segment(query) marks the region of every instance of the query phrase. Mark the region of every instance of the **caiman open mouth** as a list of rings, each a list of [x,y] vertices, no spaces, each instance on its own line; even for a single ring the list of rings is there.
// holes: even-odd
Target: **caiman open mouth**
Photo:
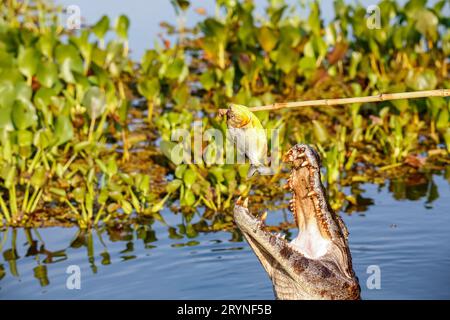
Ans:
[[[321,299],[358,299],[360,294],[358,281],[353,271],[350,252],[347,239],[348,233],[344,223],[338,215],[333,212],[329,206],[320,176],[320,158],[314,149],[304,144],[297,144],[284,155],[283,160],[292,164],[292,169],[285,188],[291,191],[293,196],[289,204],[299,231],[298,236],[289,243],[282,235],[269,232],[265,226],[266,213],[258,217],[250,213],[248,206],[248,199],[239,198],[234,209],[234,220],[265,269],[272,281],[276,296],[281,299],[302,299],[306,298]]]
[[[312,259],[321,257],[326,254],[330,246],[331,240],[330,224],[329,217],[324,213],[329,211],[323,187],[320,181],[320,159],[315,150],[304,145],[296,145],[287,152],[283,157],[283,161],[292,164],[292,170],[284,189],[291,191],[293,196],[289,203],[289,208],[293,215],[296,224],[299,229],[298,235],[290,244],[292,248],[305,256]],[[243,210],[248,215],[254,219],[253,224],[258,226],[262,231],[267,233],[267,236],[274,236],[286,242],[281,234],[272,234],[264,229],[265,214],[259,217],[255,217],[250,214],[248,210]],[[244,202],[241,198],[236,204],[247,208],[248,202],[247,198]]]

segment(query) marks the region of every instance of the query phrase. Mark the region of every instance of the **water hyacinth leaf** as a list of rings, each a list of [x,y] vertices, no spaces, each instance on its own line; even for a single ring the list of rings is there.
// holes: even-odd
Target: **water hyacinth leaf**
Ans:
[[[67,194],[65,190],[64,189],[56,188],[52,188],[54,187],[50,188],[49,187],[49,191],[54,194],[62,198],[66,198],[67,196]]]
[[[53,33],[47,33],[42,35],[39,39],[37,43],[37,47],[42,54],[49,59],[52,59],[53,55],[53,50],[56,43],[56,39]]]
[[[15,60],[13,56],[7,52],[2,50],[1,52],[0,50],[0,69],[11,69],[14,65]]]
[[[61,145],[73,139],[74,135],[74,132],[72,123],[69,115],[61,115],[56,118],[55,129],[56,145],[57,146]]]
[[[60,76],[67,82],[71,83],[75,82],[74,75],[71,73],[74,72],[82,74],[84,70],[83,62],[77,49],[72,45],[61,44],[56,47],[55,52],[55,57],[60,69]]]
[[[263,27],[262,26],[257,34],[257,37],[260,44],[264,51],[269,52],[273,50],[276,46],[278,42],[278,36],[270,27],[264,26]]]
[[[44,186],[46,181],[46,170],[44,167],[40,167],[36,169],[33,174],[30,181],[31,185],[35,188],[40,188]]]
[[[284,73],[288,73],[295,67],[299,55],[293,49],[286,45],[284,45],[278,50],[277,57],[277,65]]]
[[[179,145],[171,141],[167,141],[163,140],[160,144],[160,149],[163,154],[170,160],[175,164],[179,165],[183,162],[185,155],[185,151],[182,145]]]
[[[0,83],[0,109],[3,108],[11,108],[13,105],[16,98],[16,93],[15,88],[13,83],[9,81],[4,81]]]
[[[415,90],[419,91],[428,90],[432,90],[436,88],[438,80],[434,71],[430,69],[424,70],[409,70],[407,75],[406,82],[407,86]]]
[[[218,20],[213,18],[207,18],[202,25],[202,30],[207,37],[210,37],[215,39],[219,42],[225,42],[226,40],[226,28],[224,24]]]
[[[168,79],[178,79],[181,83],[183,76],[184,69],[188,67],[185,64],[183,59],[176,58],[173,62],[169,64],[166,70],[165,75]]]
[[[3,130],[5,130],[5,132],[14,130],[14,126],[11,115],[12,110],[12,106],[8,107],[4,107],[0,109],[0,131]]]
[[[20,148],[21,147],[28,147],[32,145],[33,140],[33,136],[34,136],[32,132],[28,130],[18,130],[17,133],[17,142]]]
[[[46,128],[45,128],[38,130],[34,135],[33,139],[33,143],[37,148],[44,149],[48,147],[52,142],[54,138],[53,133],[50,129]]]
[[[171,3],[175,10],[178,15],[179,13],[179,9],[183,10],[181,11],[186,11],[189,7],[190,6],[190,2],[187,0],[171,0]]]
[[[436,124],[436,128],[444,132],[449,128],[449,111],[447,107],[445,107],[440,111]]]
[[[50,88],[58,81],[58,71],[57,66],[53,63],[48,62],[44,62],[39,64],[37,71],[37,75],[36,76],[41,85],[45,87]]]
[[[323,143],[329,140],[329,136],[328,131],[324,124],[316,120],[312,120],[313,126],[313,130],[314,136],[317,141],[321,143]]]
[[[2,172],[2,177],[4,180],[4,184],[5,188],[10,189],[11,189],[15,182],[17,174],[17,169],[13,166],[4,166]]]
[[[115,29],[115,30],[118,36],[123,39],[127,39],[128,35],[128,31],[130,23],[128,16],[122,15],[116,20]]]
[[[39,60],[39,52],[33,48],[23,48],[23,47],[19,50],[18,61],[17,59],[19,69],[22,74],[28,78],[30,78],[35,75],[38,66]]]
[[[126,200],[122,200],[121,205],[122,209],[125,214],[130,215],[133,211],[133,207],[131,203]]]
[[[118,165],[116,160],[115,157],[112,157],[108,160],[107,165],[107,171],[106,171],[109,176],[113,176],[117,174],[118,172]]]
[[[213,71],[214,70],[207,70],[206,72],[202,73],[202,75],[200,77],[200,82],[205,90],[209,91],[210,90],[214,87],[216,83],[215,74]]]
[[[26,101],[31,101],[32,96],[33,92],[32,89],[27,83],[23,82],[17,82],[19,83],[15,83],[15,89],[16,99]]]
[[[30,127],[35,127],[37,124],[37,120],[38,120],[35,108],[30,101],[22,100],[16,100],[13,107],[11,115],[14,124],[17,129],[22,130],[28,129]]]
[[[439,20],[433,12],[427,9],[418,10],[414,16],[416,20],[415,24],[415,28],[422,34],[427,37],[431,38],[433,40],[437,39],[438,32],[437,28]]]
[[[84,96],[83,100],[83,104],[87,109],[89,115],[91,119],[96,119],[103,114],[106,108],[106,98],[104,92],[100,88],[96,87],[92,87],[87,90]]]
[[[171,194],[172,193],[173,193],[180,188],[179,187],[183,184],[183,181],[179,179],[174,179],[168,183],[166,187],[166,191]]]
[[[92,30],[96,36],[100,39],[104,39],[105,36],[109,29],[110,25],[110,20],[108,16],[104,15],[92,28]]]
[[[195,196],[192,190],[190,189],[186,189],[184,194],[183,203],[185,205],[190,207],[193,206],[196,200]]]
[[[184,172],[183,179],[184,183],[187,188],[190,189],[191,187],[195,182],[197,178],[197,174],[194,170],[190,169],[188,169]]]
[[[449,152],[450,154],[450,127],[447,127],[447,128],[444,134],[444,140],[447,148],[447,152]]]
[[[179,165],[175,170],[175,176],[179,179],[183,179],[184,173],[186,171],[187,167],[187,165],[185,164],[181,165]]]
[[[153,78],[151,79],[145,79],[138,84],[138,90],[141,95],[150,100],[154,98],[159,94],[160,90],[160,83],[158,78]]]

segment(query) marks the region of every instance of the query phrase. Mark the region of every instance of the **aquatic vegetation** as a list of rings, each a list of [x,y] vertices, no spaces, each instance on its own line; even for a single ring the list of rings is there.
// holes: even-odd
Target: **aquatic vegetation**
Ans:
[[[164,23],[165,35],[136,63],[129,58],[128,29],[130,21],[123,15],[112,21],[106,15],[93,25],[72,31],[64,28],[59,16],[60,8],[37,0],[27,3],[7,1],[0,19],[0,224],[15,226],[63,225],[75,223],[84,228],[158,214],[166,206],[187,216],[198,213],[213,219],[212,229],[219,230],[231,225],[230,206],[237,195],[255,194],[257,201],[278,200],[284,196],[279,187],[286,174],[282,167],[272,176],[247,179],[249,164],[222,164],[214,161],[220,153],[220,143],[212,136],[204,135],[200,145],[208,149],[195,162],[181,165],[172,158],[181,137],[175,141],[172,134],[181,128],[194,138],[198,123],[204,133],[213,128],[225,134],[226,124],[218,111],[229,103],[255,106],[287,101],[362,96],[390,92],[449,88],[448,63],[450,36],[444,0],[429,5],[421,1],[408,1],[404,7],[387,0],[380,2],[381,24],[379,29],[367,28],[366,7],[334,1],[335,17],[328,25],[324,24],[317,1],[309,1],[309,17],[305,19],[282,1],[268,1],[264,17],[257,17],[252,1],[217,1],[216,15],[206,17],[192,28]],[[448,170],[450,148],[449,99],[436,97],[424,99],[389,101],[331,107],[314,107],[255,113],[266,130],[279,129],[281,151],[298,142],[317,144],[324,163],[324,179],[328,187],[331,205],[336,209],[358,204],[360,197],[356,187],[351,195],[343,192],[344,187],[367,181],[379,183],[409,171]],[[175,8],[182,16],[189,8],[189,1],[173,1]],[[200,148],[193,138],[183,142],[192,152]],[[172,43],[168,38],[174,35],[177,41]]]

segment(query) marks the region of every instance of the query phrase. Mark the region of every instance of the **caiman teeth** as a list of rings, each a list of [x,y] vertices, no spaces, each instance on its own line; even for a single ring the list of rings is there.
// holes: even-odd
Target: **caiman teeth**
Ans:
[[[307,195],[307,197],[310,197],[315,196],[318,194],[314,191],[310,191]]]
[[[289,202],[289,208],[291,212],[294,212],[295,210],[295,200],[293,199],[292,198]]]
[[[261,214],[260,220],[264,222],[266,219],[268,214],[266,210],[262,215]]]
[[[245,198],[245,200],[242,200],[242,196],[239,196],[239,197],[236,202],[236,205],[241,206],[245,208],[248,208],[248,198]]]

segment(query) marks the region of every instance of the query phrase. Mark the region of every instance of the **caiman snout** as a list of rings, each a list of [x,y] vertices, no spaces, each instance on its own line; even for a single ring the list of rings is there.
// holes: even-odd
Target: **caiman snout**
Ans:
[[[299,235],[290,242],[283,238],[266,230],[264,221],[266,213],[257,218],[248,211],[248,199],[239,198],[236,203],[234,214],[235,221],[270,277],[272,281],[276,297],[280,299],[358,299],[360,292],[358,281],[352,269],[351,257],[347,239],[348,233],[345,225],[341,218],[330,208],[320,174],[320,158],[315,149],[305,144],[297,144],[284,154],[282,160],[293,165],[285,188],[293,194],[288,207],[292,212],[299,231]]]

